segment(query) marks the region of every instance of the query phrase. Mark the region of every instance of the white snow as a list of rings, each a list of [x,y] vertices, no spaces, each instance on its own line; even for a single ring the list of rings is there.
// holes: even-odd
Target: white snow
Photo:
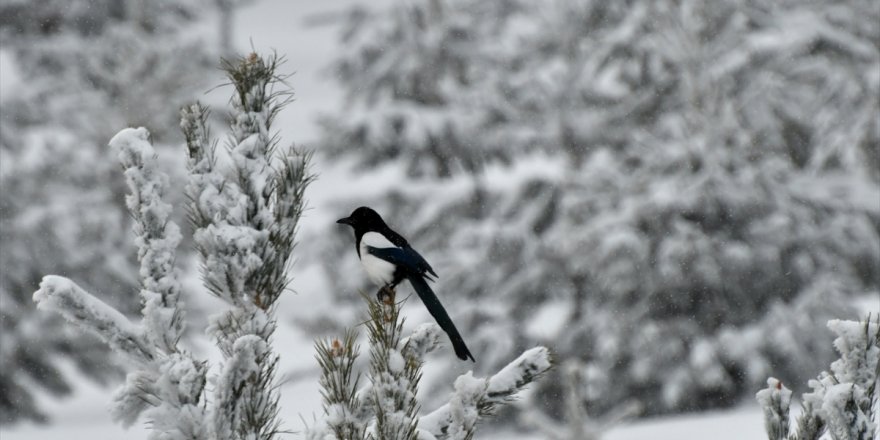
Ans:
[[[389,353],[388,365],[391,372],[395,374],[400,374],[403,372],[405,365],[405,361],[400,351],[392,349]]]
[[[83,330],[92,332],[121,352],[137,360],[152,359],[152,354],[143,339],[140,327],[112,307],[103,302],[82,289],[72,281],[63,277],[52,275],[44,276],[39,289],[32,295],[39,309],[52,311],[60,313],[66,319]]]
[[[534,374],[548,370],[551,367],[549,351],[546,347],[535,347],[525,352],[518,358],[503,369],[491,377],[488,387],[487,392],[492,393],[511,388],[517,383],[524,374]]]
[[[58,400],[44,395],[46,409],[54,416],[54,423],[48,426],[27,424],[12,427],[4,426],[0,431],[0,437],[4,440],[66,440],[77,439],[100,440],[146,440],[148,431],[147,427],[137,423],[127,430],[111,421],[109,410],[111,390],[97,386],[86,380],[78,380],[73,398]],[[637,421],[612,429],[603,440],[706,440],[759,440],[765,438],[762,413],[758,405],[748,405],[731,410],[647,419]],[[299,414],[311,426],[320,406],[320,397],[317,384],[317,370],[300,381],[285,384],[281,389],[283,413],[288,415],[286,427],[295,430],[302,430]],[[291,329],[282,337],[284,327],[280,327],[275,339],[288,341],[282,357],[282,364],[295,365],[298,359],[303,365],[312,362],[309,356],[290,355],[311,350],[311,342],[297,336],[291,337]],[[536,434],[511,430],[503,430],[495,433],[479,432],[477,438],[487,440],[546,440]]]
[[[281,127],[281,139],[307,144],[316,134],[315,111],[333,109],[340,94],[339,90],[325,79],[324,69],[336,50],[335,33],[332,27],[305,27],[303,17],[331,10],[327,3],[302,0],[292,1],[273,1],[263,0],[244,10],[235,18],[240,26],[236,32],[239,48],[250,48],[249,39],[259,49],[275,47],[290,60],[286,67],[298,73],[288,81],[296,88],[296,101],[280,113],[276,126]],[[127,430],[112,422],[108,409],[113,390],[93,385],[90,381],[73,379],[76,389],[72,397],[60,399],[45,395],[38,397],[54,421],[51,425],[24,424],[0,427],[0,436],[3,440],[144,439],[148,436],[147,426],[136,424]],[[762,412],[754,405],[729,411],[643,420],[611,430],[605,440],[685,440],[690,439],[735,440],[764,438]],[[311,340],[292,326],[279,321],[279,328],[273,340],[281,355],[280,372],[302,372],[300,380],[286,383],[280,388],[282,415],[288,429],[297,430],[301,428],[298,414],[308,421],[321,408]],[[378,194],[394,183],[400,170],[388,168],[371,176],[369,183],[362,177],[351,177],[346,163],[326,164],[318,163],[322,176],[310,190],[309,197],[314,208],[304,220],[301,231],[309,231],[311,226],[325,223],[336,217],[321,201],[334,199],[330,195],[357,192],[361,194]],[[321,293],[322,286],[306,277],[297,277],[293,285],[300,293],[282,301],[277,315],[283,320],[290,310],[329,307]],[[513,180],[520,182],[525,174],[538,175],[559,172],[559,164],[538,160],[522,162],[513,171],[490,167],[486,174],[488,185],[507,185]],[[74,291],[71,281],[58,277],[47,277],[35,297],[43,307],[51,307],[50,291]],[[116,326],[135,332],[136,326],[104,304],[81,300],[90,310],[105,317]],[[0,54],[0,95],[19,81],[11,72],[9,58],[3,50]],[[487,439],[539,439],[527,433],[509,431],[491,435],[477,435]],[[501,372],[490,384],[491,388],[507,386],[515,379],[515,370]],[[143,137],[143,132],[132,129],[124,137],[113,141],[129,141]],[[455,384],[464,392],[479,385],[479,379]],[[859,202],[879,200],[876,192],[858,195]],[[470,182],[451,182],[448,197],[456,197],[456,186],[463,187]],[[541,362],[534,349],[523,361]],[[210,301],[203,292],[196,292],[194,299],[206,303]],[[334,2],[333,9],[352,2],[347,0]],[[259,261],[249,260],[242,267],[253,268]],[[225,95],[219,101],[225,101],[226,89],[211,93]],[[236,233],[232,241],[248,238]],[[206,204],[219,202],[214,198],[202,201]],[[298,267],[298,274],[310,269]],[[243,371],[252,364],[243,362]],[[78,377],[71,367],[70,376]],[[549,336],[555,329],[545,329]]]
[[[439,326],[432,322],[427,322],[418,326],[409,337],[401,341],[401,344],[406,357],[418,361],[422,361],[427,353],[432,351],[439,346],[441,338],[443,338],[443,333]]]
[[[58,312],[64,309],[63,303],[69,301],[78,303],[86,312],[93,316],[100,316],[101,320],[109,323],[114,327],[128,333],[137,333],[138,329],[136,325],[132,323],[122,314],[110,306],[90,295],[70,280],[64,277],[52,275],[47,275],[43,279],[38,290],[32,295],[39,309]]]
[[[448,432],[451,439],[465,439],[468,431],[473,429],[479,419],[476,403],[479,399],[486,391],[488,387],[486,379],[474,378],[469,371],[467,374],[458,377],[454,384],[454,394],[449,403],[449,412],[451,421]]]

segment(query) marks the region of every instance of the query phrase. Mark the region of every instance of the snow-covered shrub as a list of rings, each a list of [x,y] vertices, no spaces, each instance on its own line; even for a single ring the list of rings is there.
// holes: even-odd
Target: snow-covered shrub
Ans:
[[[393,224],[406,224],[407,234],[448,259],[436,261],[450,305],[491,368],[540,339],[564,358],[581,359],[599,398],[587,398],[589,413],[599,416],[636,396],[649,414],[733,405],[775,370],[788,382],[800,383],[830,361],[829,339],[818,323],[849,312],[847,298],[880,290],[879,122],[875,116],[880,106],[878,10],[862,0],[822,4],[787,1],[782,5],[730,0],[715,2],[634,1],[618,2],[426,0],[397,7],[386,13],[362,11],[350,15],[345,35],[348,51],[336,65],[350,97],[343,111],[327,117],[322,147],[328,154],[394,176],[395,184],[373,191],[368,202]],[[351,249],[341,231],[336,241],[317,242],[329,271],[357,262],[339,257]],[[337,292],[355,291],[358,280],[327,276]],[[539,395],[560,396],[562,380],[540,383]],[[366,202],[359,193],[358,200],[339,200],[341,213]],[[498,342],[498,330],[511,337]]]
[[[45,420],[33,396],[44,389],[57,396],[69,392],[70,373],[61,366],[68,359],[82,375],[104,384],[123,377],[109,350],[95,338],[74,333],[55,315],[36,313],[30,297],[44,273],[77,274],[78,283],[127,315],[138,312],[138,296],[125,293],[137,288],[136,261],[128,250],[129,218],[122,200],[126,188],[115,162],[104,160],[106,142],[120,127],[136,124],[149,125],[160,150],[178,137],[176,115],[168,104],[192,100],[205,86],[209,74],[215,71],[209,46],[192,41],[191,25],[207,11],[197,2],[185,0],[146,2],[139,0],[53,0],[39,1],[1,0],[0,11],[0,44],[3,48],[4,85],[0,121],[0,281],[0,424],[23,419]]]
[[[828,328],[837,335],[833,345],[841,357],[832,363],[829,371],[823,371],[816,379],[808,381],[811,391],[802,395],[802,410],[795,425],[790,425],[789,414],[791,392],[776,378],[767,379],[768,387],[758,392],[756,397],[764,410],[766,428],[769,440],[818,440],[826,435],[833,439],[874,440],[880,433],[880,315],[873,320],[869,316],[864,322],[834,320],[828,321]]]
[[[110,141],[122,162],[131,193],[125,200],[135,222],[134,231],[140,265],[142,320],[133,322],[68,279],[57,276],[45,276],[33,298],[41,308],[55,310],[75,324],[96,334],[131,364],[127,379],[115,396],[114,418],[127,426],[144,417],[152,428],[151,439],[271,439],[279,432],[277,384],[275,378],[276,356],[269,342],[275,329],[274,304],[289,282],[287,274],[296,228],[304,207],[304,191],[312,178],[308,171],[309,156],[292,148],[280,151],[270,125],[288,96],[274,90],[277,58],[263,59],[254,54],[225,66],[235,90],[232,99],[235,115],[232,121],[228,164],[217,162],[214,143],[205,126],[208,110],[197,104],[185,107],[181,114],[188,155],[190,214],[195,230],[194,241],[202,257],[202,275],[207,291],[227,303],[227,309],[212,318],[209,330],[224,357],[215,374],[209,374],[208,362],[196,359],[178,344],[186,322],[175,262],[181,232],[170,217],[171,206],[163,200],[169,178],[158,169],[149,134],[145,128],[123,130]]]
[[[479,421],[493,415],[497,407],[510,402],[518,392],[551,369],[550,352],[544,347],[536,347],[526,351],[491,377],[477,378],[470,372],[457,378],[454,383],[454,391],[446,403],[429,413],[419,416],[420,405],[416,397],[426,355],[439,346],[443,334],[436,324],[422,324],[407,338],[402,337],[404,319],[400,317],[400,305],[391,298],[380,301],[368,299],[369,315],[366,326],[370,341],[370,366],[365,387],[358,388],[362,376],[352,368],[359,354],[354,331],[346,331],[342,340],[320,341],[316,344],[322,373],[321,383],[324,400],[324,418],[306,432],[306,438],[315,440],[396,439],[406,440],[429,439],[468,440],[473,438]]]

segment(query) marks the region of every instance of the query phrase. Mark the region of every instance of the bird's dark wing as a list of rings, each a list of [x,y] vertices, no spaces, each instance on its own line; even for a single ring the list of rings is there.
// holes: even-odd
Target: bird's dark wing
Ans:
[[[418,262],[417,267],[422,275],[426,276],[429,280],[431,277],[426,275],[429,274],[435,278],[439,278],[439,277],[430,265],[419,253],[409,246],[408,245],[404,247],[403,246],[403,250],[409,253],[411,253]]]
[[[418,274],[427,278],[433,281],[432,277],[438,277],[434,270],[420,254],[409,246],[399,248],[395,247],[379,248],[368,246],[367,251],[372,255],[389,262],[410,272]]]

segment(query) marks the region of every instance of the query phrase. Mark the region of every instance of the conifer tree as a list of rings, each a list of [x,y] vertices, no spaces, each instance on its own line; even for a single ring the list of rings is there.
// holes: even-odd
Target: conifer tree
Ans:
[[[551,369],[550,352],[542,346],[528,350],[493,376],[486,378],[476,378],[470,372],[455,379],[453,392],[446,402],[432,412],[419,416],[421,406],[416,397],[426,355],[438,347],[444,335],[435,323],[422,324],[407,338],[402,337],[404,319],[400,315],[400,304],[387,297],[382,300],[367,299],[369,314],[366,326],[370,342],[370,365],[366,384],[359,388],[363,376],[352,368],[360,350],[355,344],[356,334],[350,330],[345,332],[343,338],[317,342],[317,358],[322,371],[321,383],[324,400],[324,419],[308,430],[306,437],[315,440],[389,439],[412,440],[427,438],[457,440],[474,439],[478,422],[493,415],[497,407],[510,402],[518,392]]]
[[[276,374],[277,357],[269,342],[275,329],[274,304],[290,283],[287,274],[297,225],[304,208],[304,192],[312,178],[308,171],[309,155],[297,152],[293,147],[279,152],[271,123],[290,95],[275,90],[277,57],[262,58],[254,54],[224,64],[234,90],[232,102],[235,112],[231,127],[228,164],[217,163],[216,146],[206,127],[207,109],[198,104],[185,107],[181,113],[188,155],[190,215],[195,231],[194,241],[202,257],[202,279],[209,292],[227,303],[227,309],[212,318],[209,331],[224,357],[215,374],[209,375],[207,362],[195,359],[178,345],[185,321],[175,263],[176,247],[181,237],[177,225],[169,218],[170,206],[162,199],[168,184],[167,176],[158,169],[147,129],[124,129],[109,142],[121,160],[131,192],[126,201],[134,220],[141,280],[142,320],[136,324],[65,277],[46,276],[33,297],[40,307],[57,311],[73,323],[96,334],[114,350],[124,355],[133,367],[115,398],[114,417],[127,426],[142,417],[149,421],[154,439],[273,439],[280,431]],[[205,387],[209,379],[214,383],[212,396]]]
[[[834,320],[828,322],[828,326],[837,336],[833,343],[840,357],[831,364],[830,370],[824,371],[814,380],[808,381],[811,391],[802,395],[802,410],[794,425],[790,421],[790,406],[792,392],[777,379],[772,377],[767,380],[767,388],[758,392],[756,397],[764,411],[766,429],[769,440],[817,440],[824,438],[862,440],[874,440],[880,433],[880,317],[873,318],[869,315],[863,322]]]
[[[276,89],[278,58],[253,55],[223,63],[233,89],[234,116],[232,120],[227,163],[221,163],[206,125],[207,109],[196,103],[181,110],[181,123],[186,139],[190,218],[194,227],[194,242],[202,258],[202,281],[209,292],[226,303],[226,309],[211,318],[208,332],[224,356],[215,369],[185,350],[179,343],[186,321],[176,263],[176,251],[182,235],[170,215],[171,207],[164,199],[169,179],[158,167],[148,131],[143,128],[121,130],[110,142],[124,168],[130,192],[125,201],[134,220],[141,287],[141,321],[135,322],[63,276],[45,275],[33,298],[40,308],[57,312],[77,327],[92,332],[129,362],[127,380],[114,397],[113,418],[126,426],[143,419],[151,426],[150,438],[168,440],[267,440],[279,438],[282,427],[276,371],[278,356],[270,343],[276,326],[275,303],[289,285],[288,271],[298,223],[305,207],[305,190],[313,178],[309,171],[310,156],[294,149],[278,150],[271,123],[290,95]],[[393,298],[388,302],[369,301],[370,371],[368,388],[358,389],[359,377],[352,369],[357,352],[354,333],[346,333],[343,340],[317,344],[326,419],[307,433],[308,438],[367,439],[472,439],[478,422],[552,367],[548,350],[540,346],[528,351],[491,378],[475,378],[469,373],[458,378],[450,402],[425,415],[419,415],[418,386],[425,355],[439,345],[441,332],[436,325],[423,325],[407,338],[402,338],[403,323]]]
[[[586,402],[588,413],[600,417],[637,395],[646,415],[732,405],[762,383],[771,370],[791,384],[804,381],[833,358],[829,337],[818,323],[851,313],[850,298],[871,295],[880,287],[880,213],[878,198],[880,124],[880,84],[875,73],[880,64],[878,10],[863,0],[828,3],[783,2],[784,6],[736,0],[714,2],[640,1],[619,2],[426,0],[355,14],[342,27],[347,50],[334,65],[349,96],[342,110],[327,116],[321,151],[354,162],[358,172],[395,173],[395,183],[356,201],[377,208],[390,223],[404,223],[423,246],[456,256],[440,263],[449,304],[486,362],[498,367],[537,338],[554,348],[561,361],[580,360],[603,399]],[[328,269],[357,263],[339,257],[350,250],[341,234],[338,241],[316,241]],[[336,293],[362,288],[359,280],[327,276]],[[541,382],[538,395],[560,396],[562,379]],[[494,337],[500,328],[511,337],[500,344]],[[358,308],[360,303],[341,295],[336,300]],[[340,196],[340,212],[356,203]],[[565,409],[557,403],[550,413],[561,418]]]
[[[137,0],[52,0],[40,1],[0,0],[0,41],[4,54],[4,74],[12,72],[13,87],[4,87],[0,117],[0,249],[0,332],[3,336],[0,358],[0,423],[47,420],[38,405],[40,395],[62,396],[73,389],[70,377],[84,377],[104,385],[120,380],[122,376],[117,360],[101,341],[72,332],[59,317],[36,312],[30,297],[45,273],[77,274],[77,283],[129,316],[137,313],[139,297],[122,293],[137,288],[137,261],[129,250],[127,233],[130,223],[123,200],[126,187],[114,162],[104,160],[106,141],[123,126],[148,125],[159,152],[180,137],[175,113],[166,110],[192,100],[206,85],[205,81],[214,71],[212,49],[189,30],[208,12],[198,1],[176,0],[157,2]],[[62,367],[67,361],[76,367],[76,374]],[[183,166],[168,170],[177,177]]]

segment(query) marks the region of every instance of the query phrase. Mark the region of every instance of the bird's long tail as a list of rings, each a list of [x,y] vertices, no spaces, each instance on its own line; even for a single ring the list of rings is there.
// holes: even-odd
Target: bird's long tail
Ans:
[[[446,332],[450,339],[457,357],[463,360],[469,359],[475,363],[475,360],[445,309],[435,294],[422,276],[418,275],[411,275],[408,279],[430,313],[442,329]]]

